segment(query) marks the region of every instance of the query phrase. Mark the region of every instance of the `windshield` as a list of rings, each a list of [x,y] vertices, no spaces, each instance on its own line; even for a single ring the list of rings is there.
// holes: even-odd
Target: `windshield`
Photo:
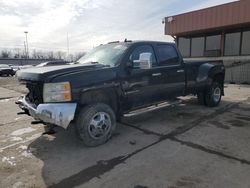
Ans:
[[[106,65],[111,66],[115,66],[118,64],[122,54],[123,54],[128,47],[128,45],[127,44],[123,44],[115,43],[117,44],[112,44],[102,45],[98,47],[95,48],[88,53],[77,61],[81,64],[93,63],[97,63]]]
[[[11,68],[7,65],[3,65],[5,64],[1,65],[0,64],[0,68]]]

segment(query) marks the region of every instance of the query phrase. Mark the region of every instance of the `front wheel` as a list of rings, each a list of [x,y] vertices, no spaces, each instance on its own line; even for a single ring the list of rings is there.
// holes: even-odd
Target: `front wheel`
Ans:
[[[87,146],[97,146],[103,144],[108,141],[111,137],[116,127],[116,119],[115,114],[111,108],[107,105],[106,104],[98,103],[99,104],[95,104],[87,106],[82,109],[78,115],[76,123],[77,130],[80,137],[83,141],[83,143]]]
[[[222,86],[221,84],[217,82],[213,82],[211,86],[210,86],[205,94],[205,102],[207,106],[212,107],[218,106],[221,100],[222,94]]]

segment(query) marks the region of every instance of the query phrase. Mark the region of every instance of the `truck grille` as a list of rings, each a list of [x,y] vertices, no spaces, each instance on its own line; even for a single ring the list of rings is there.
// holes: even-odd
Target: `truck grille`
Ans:
[[[26,84],[26,88],[27,87],[29,91],[26,97],[28,98],[30,103],[35,104],[37,106],[42,103],[43,103],[43,84],[38,82],[27,82]]]

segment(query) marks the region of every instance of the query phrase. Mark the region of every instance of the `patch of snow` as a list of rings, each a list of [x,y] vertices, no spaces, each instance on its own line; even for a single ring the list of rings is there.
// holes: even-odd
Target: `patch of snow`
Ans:
[[[0,100],[0,102],[7,102],[11,100],[9,99],[4,99]]]
[[[19,129],[11,133],[12,136],[18,136],[23,135],[23,134],[32,132],[36,130],[36,129],[29,127],[27,128],[25,128]]]
[[[21,153],[22,156],[27,157],[31,157],[33,155],[29,152],[25,151]]]
[[[9,157],[11,158],[5,157],[3,157],[2,159],[2,163],[3,162],[10,164],[12,166],[16,166],[15,160],[14,162],[15,157]]]
[[[16,182],[12,187],[13,188],[17,188],[24,187],[24,183],[19,181],[20,182]]]
[[[2,160],[2,162],[4,162],[8,160],[8,158],[7,157],[3,157]]]
[[[43,134],[40,133],[38,133],[31,136],[32,137],[27,137],[25,140],[13,143],[13,144],[8,145],[1,148],[0,149],[0,153],[4,151],[4,150],[15,146],[19,144],[23,144],[30,141],[35,139],[41,136]]]
[[[5,139],[3,140],[1,140],[1,142],[6,143],[8,141]]]
[[[27,148],[27,146],[26,145],[22,145],[17,148],[19,149],[26,150]]]
[[[20,120],[18,119],[22,119],[22,117],[18,117],[14,119],[16,120],[14,121]]]
[[[41,136],[43,134],[40,133],[36,133],[38,134],[35,134],[31,136],[26,138],[28,140],[32,140],[37,138]]]
[[[24,140],[20,137],[12,137],[11,140],[14,141],[21,141]]]

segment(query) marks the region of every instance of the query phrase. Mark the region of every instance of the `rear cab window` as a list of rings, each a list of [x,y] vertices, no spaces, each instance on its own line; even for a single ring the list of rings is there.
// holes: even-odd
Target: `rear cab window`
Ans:
[[[176,49],[173,45],[165,44],[160,44],[156,46],[157,55],[158,55],[159,66],[167,66],[176,65],[180,65],[180,60],[179,55]]]

